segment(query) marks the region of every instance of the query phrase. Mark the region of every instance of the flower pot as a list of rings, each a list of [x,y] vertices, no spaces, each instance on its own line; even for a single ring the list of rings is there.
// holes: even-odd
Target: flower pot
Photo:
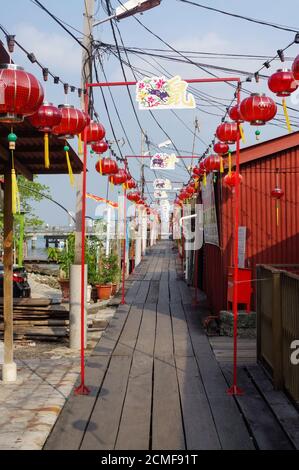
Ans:
[[[68,279],[58,279],[62,293],[62,302],[69,302],[70,292],[70,280]]]
[[[111,296],[112,290],[112,284],[107,284],[109,285],[97,285],[98,298],[101,300],[109,300]]]

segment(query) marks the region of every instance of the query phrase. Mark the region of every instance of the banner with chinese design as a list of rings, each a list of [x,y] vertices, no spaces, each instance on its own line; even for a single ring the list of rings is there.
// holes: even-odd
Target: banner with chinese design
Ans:
[[[160,153],[154,155],[151,160],[150,169],[155,170],[175,170],[175,163],[177,162],[177,158],[175,154],[173,154]]]
[[[168,179],[156,179],[154,182],[154,189],[157,190],[172,190],[172,185],[170,180]]]
[[[164,76],[158,77],[145,78],[137,83],[136,94],[136,99],[139,104],[139,109],[142,110],[171,109],[194,109],[196,106],[195,98],[192,94],[188,92],[188,83],[182,80],[178,75],[170,79],[166,79]]]
[[[105,203],[109,205],[114,208],[118,208],[118,203],[116,203],[112,201],[106,199],[98,196],[96,196],[92,194],[87,193],[86,196],[89,199],[91,199],[97,202],[100,202]]]

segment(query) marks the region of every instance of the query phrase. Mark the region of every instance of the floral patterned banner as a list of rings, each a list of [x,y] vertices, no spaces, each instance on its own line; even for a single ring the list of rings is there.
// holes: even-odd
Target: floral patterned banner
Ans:
[[[154,194],[154,198],[157,199],[168,199],[168,195],[167,195],[166,191],[155,191]]]
[[[171,155],[163,153],[158,153],[153,156],[151,160],[150,168],[154,170],[158,169],[163,170],[175,170],[175,163],[177,162],[177,158],[175,154],[171,154]]]
[[[145,78],[137,83],[136,93],[136,97],[140,110],[171,109],[193,109],[197,106],[193,95],[187,91],[188,87],[188,83],[182,80],[178,75],[168,80],[164,77],[157,77]]]
[[[170,180],[168,179],[156,179],[154,182],[154,189],[157,190],[170,190],[172,189],[172,185]]]

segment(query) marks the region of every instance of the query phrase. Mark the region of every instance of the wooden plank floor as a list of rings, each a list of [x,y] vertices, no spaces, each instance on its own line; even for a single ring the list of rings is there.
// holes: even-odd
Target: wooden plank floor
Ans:
[[[210,344],[201,326],[201,313],[198,308],[192,307],[190,291],[182,279],[176,253],[172,249],[172,243],[164,241],[150,250],[128,281],[127,304],[119,307],[115,315],[86,364],[86,381],[91,390],[90,396],[76,396],[72,394],[61,413],[44,449],[143,450],[158,450],[177,449],[200,450],[274,448],[280,449],[295,448],[298,441],[298,428],[296,424],[296,412],[282,393],[279,397],[279,403],[275,400],[269,380],[260,375],[260,368],[252,369],[251,374],[242,372],[242,384],[249,394],[237,400],[226,394],[232,367],[221,368]],[[283,428],[280,419],[288,426]],[[255,419],[254,413],[261,413]]]

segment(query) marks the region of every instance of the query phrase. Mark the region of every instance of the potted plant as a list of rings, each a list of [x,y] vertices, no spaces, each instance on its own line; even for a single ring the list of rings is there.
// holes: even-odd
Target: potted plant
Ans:
[[[74,263],[75,240],[74,234],[70,234],[63,249],[49,249],[48,254],[48,259],[52,261],[56,261],[59,265],[59,276],[58,281],[60,285],[62,293],[62,301],[69,302],[70,288],[70,266]]]
[[[113,273],[110,268],[109,257],[105,257],[101,259],[101,261],[97,277],[97,282],[96,286],[98,294],[98,298],[102,300],[107,300],[111,297],[112,291]]]
[[[109,257],[109,262],[112,280],[112,295],[115,295],[118,289],[119,284],[120,280],[120,272],[119,259],[117,254],[113,252],[112,252]]]

